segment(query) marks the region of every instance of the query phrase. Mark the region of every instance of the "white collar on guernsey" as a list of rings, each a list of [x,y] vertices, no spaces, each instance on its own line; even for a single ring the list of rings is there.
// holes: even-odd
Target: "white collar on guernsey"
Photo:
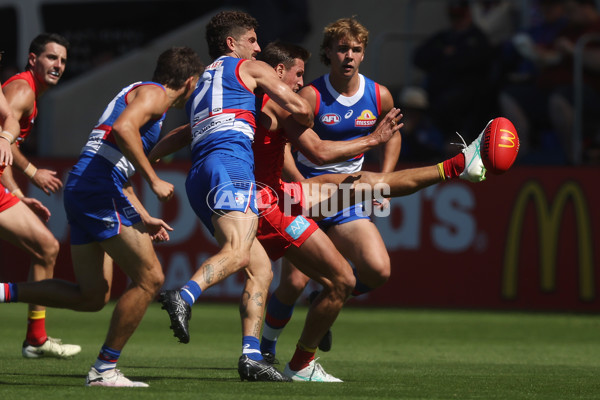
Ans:
[[[328,92],[335,98],[337,102],[344,106],[350,107],[357,103],[364,95],[365,87],[365,80],[363,75],[359,74],[359,88],[357,92],[353,95],[348,97],[341,94],[336,91],[331,84],[329,78],[329,73],[325,75],[324,79]]]

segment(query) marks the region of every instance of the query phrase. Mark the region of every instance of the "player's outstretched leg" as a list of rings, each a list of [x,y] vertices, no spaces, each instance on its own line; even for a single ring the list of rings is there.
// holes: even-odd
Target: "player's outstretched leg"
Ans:
[[[67,344],[63,344],[61,340],[47,336],[45,328],[45,310],[43,311],[29,311],[27,334],[22,346],[22,356],[26,358],[34,358],[51,357],[64,359],[72,357],[82,351],[80,345]],[[17,284],[13,283],[0,283],[0,303],[5,303],[18,302],[18,295]]]
[[[143,382],[132,381],[124,376],[118,369],[112,368],[102,372],[100,372],[92,366],[86,378],[86,386],[122,387],[148,387],[149,385]]]
[[[72,357],[81,352],[81,348],[79,345],[67,344],[62,343],[61,339],[47,337],[46,341],[42,344],[38,346],[29,345],[26,341],[23,342],[22,351],[23,358],[32,358],[51,357],[64,359]]]
[[[251,381],[264,381],[287,382],[291,382],[290,378],[284,375],[264,359],[258,361],[250,359],[247,355],[243,355],[239,358],[238,365],[238,372],[242,381],[246,380]]]
[[[167,290],[159,294],[159,300],[162,304],[161,308],[167,311],[169,315],[171,323],[170,327],[173,331],[176,338],[182,343],[187,343],[190,341],[189,326],[189,320],[191,320],[191,308],[189,304],[183,300],[178,290]]]
[[[306,382],[310,381],[315,382],[343,382],[342,380],[331,375],[325,372],[323,368],[320,364],[316,362],[318,359],[315,359],[310,362],[308,366],[298,371],[294,371],[290,369],[289,364],[290,363],[286,364],[283,374],[288,377],[295,381]]]
[[[463,147],[462,152],[465,158],[465,164],[464,169],[459,176],[459,178],[473,182],[480,182],[486,179],[485,175],[486,171],[481,156],[482,137],[487,127],[492,121],[490,121],[476,139],[472,143],[467,146],[461,136],[463,143],[461,144]]]
[[[459,135],[463,143],[458,144],[462,147],[462,152],[455,156],[442,162],[437,165],[439,174],[445,179],[449,179],[458,178],[476,183],[486,180],[486,168],[484,167],[480,152],[482,143],[483,131],[474,141],[467,146],[463,138]]]
[[[319,343],[318,347],[320,351],[326,352],[330,351],[332,346],[332,333],[330,328],[323,337]],[[311,292],[308,299],[310,304],[313,302],[315,298],[319,295],[320,291],[316,290],[312,292]]]

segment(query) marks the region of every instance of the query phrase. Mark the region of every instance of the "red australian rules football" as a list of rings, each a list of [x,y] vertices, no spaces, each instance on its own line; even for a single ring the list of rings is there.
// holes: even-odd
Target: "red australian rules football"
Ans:
[[[501,174],[505,172],[513,165],[518,153],[520,144],[518,136],[515,128],[511,121],[503,117],[498,117],[489,122],[482,137],[481,157],[485,168],[492,173],[497,174]]]

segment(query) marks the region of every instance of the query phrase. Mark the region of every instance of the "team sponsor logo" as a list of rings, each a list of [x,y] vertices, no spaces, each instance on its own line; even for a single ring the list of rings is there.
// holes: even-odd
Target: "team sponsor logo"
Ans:
[[[500,129],[501,135],[501,139],[505,141],[504,143],[500,143],[499,142],[498,147],[509,148],[513,148],[517,145],[516,144],[517,137],[515,133],[509,130],[505,129]]]
[[[338,114],[332,113],[327,113],[320,117],[320,121],[325,125],[334,125],[340,122],[341,120],[340,116]]]
[[[351,109],[347,111],[347,112],[344,116],[345,119],[349,119],[353,114],[353,110]]]
[[[228,113],[226,114],[221,114],[210,117],[196,122],[192,127],[192,134],[194,141],[196,141],[203,138],[207,135],[218,129],[225,127],[233,126],[235,122],[235,115]]]
[[[102,145],[103,141],[107,135],[107,134],[106,130],[94,129],[88,138],[88,140],[86,144],[86,147],[90,147],[95,150],[99,150],[97,149]]]
[[[123,213],[126,218],[130,219],[138,216],[139,215],[138,213],[133,206],[129,206],[124,208],[123,209]]]
[[[513,148],[518,145],[517,140],[517,135],[513,132],[509,130],[505,129],[500,129],[500,137],[501,141],[498,142],[497,146],[503,148]],[[490,142],[492,135],[485,135],[485,138],[482,152],[489,152]]]
[[[541,289],[545,292],[553,292],[557,286],[557,280],[556,275],[560,228],[563,221],[567,205],[572,204],[575,215],[576,237],[572,240],[577,240],[578,248],[578,258],[579,296],[581,300],[590,301],[595,298],[595,287],[592,234],[590,222],[590,216],[585,196],[577,183],[572,181],[564,183],[559,189],[552,204],[546,196],[542,187],[538,182],[532,181],[525,184],[518,195],[509,225],[503,268],[502,285],[502,294],[504,298],[513,299],[517,298],[519,258],[521,247],[521,234],[528,204],[533,203],[536,212],[539,243],[538,247],[540,266]]]
[[[299,238],[306,230],[310,225],[306,218],[301,215],[295,218],[284,230],[295,240]]]
[[[358,116],[355,120],[355,127],[371,127],[375,125],[377,119],[374,113],[367,109],[361,112],[360,116]]]

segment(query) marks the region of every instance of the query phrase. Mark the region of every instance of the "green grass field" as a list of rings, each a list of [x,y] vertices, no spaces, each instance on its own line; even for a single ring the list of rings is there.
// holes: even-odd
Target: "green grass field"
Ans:
[[[191,326],[192,340],[188,345],[179,344],[170,332],[167,314],[155,302],[125,349],[118,366],[128,377],[148,382],[151,388],[86,388],[83,380],[103,341],[114,303],[97,313],[77,313],[72,311],[49,309],[47,327],[49,334],[83,346],[82,353],[71,360],[25,360],[19,352],[25,331],[26,306],[22,304],[1,304],[0,393],[3,399],[117,399],[121,398],[172,399],[417,399],[600,399],[600,315],[580,315],[466,311],[345,308],[334,326],[334,346],[331,352],[318,354],[325,369],[346,382],[339,384],[307,383],[258,383],[240,382],[237,372],[237,360],[241,352],[240,324],[236,304],[195,304]],[[291,356],[307,310],[299,306],[280,340],[278,357],[285,363]]]

